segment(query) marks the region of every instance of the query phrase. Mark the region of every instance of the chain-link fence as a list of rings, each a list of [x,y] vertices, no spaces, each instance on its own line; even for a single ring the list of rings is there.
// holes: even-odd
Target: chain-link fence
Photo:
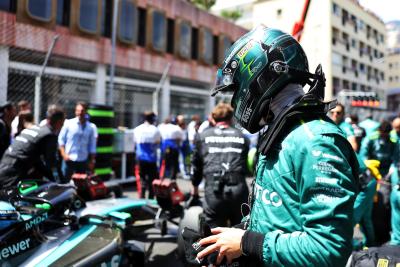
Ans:
[[[27,100],[32,106],[34,111],[38,104],[40,112],[39,117],[43,118],[48,105],[53,104],[58,104],[64,107],[66,112],[69,117],[73,115],[74,104],[78,101],[90,101],[91,91],[96,87],[96,63],[83,60],[78,56],[87,53],[92,53],[93,45],[91,42],[80,42],[78,46],[69,46],[65,43],[71,41],[63,35],[53,31],[23,23],[16,23],[11,14],[3,13],[0,16],[0,50],[3,55],[0,70],[0,76],[5,78],[0,81],[2,90],[6,90],[6,100],[16,103],[22,100]],[[35,81],[40,74],[44,65],[46,55],[51,47],[54,39],[55,35],[59,35],[54,47],[54,49],[47,63],[46,69],[41,78],[41,88],[35,92]],[[66,47],[70,50],[68,54],[77,56],[68,58],[59,55],[64,54]],[[35,103],[35,96],[37,99]]]

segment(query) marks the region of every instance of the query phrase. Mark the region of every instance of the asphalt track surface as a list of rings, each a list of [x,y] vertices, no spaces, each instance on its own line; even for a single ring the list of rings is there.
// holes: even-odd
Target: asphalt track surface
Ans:
[[[152,267],[183,267],[184,265],[177,259],[176,254],[176,247],[177,249],[176,238],[177,226],[176,226],[168,222],[168,228],[171,233],[161,237],[160,229],[156,228],[152,228],[145,231],[144,234],[139,236],[138,240],[145,242],[145,249],[147,252],[146,258],[147,258],[145,266]],[[134,185],[124,185],[124,195],[131,197],[136,198],[138,197],[136,189]],[[178,179],[177,180],[179,187],[183,193],[190,192],[190,180]]]

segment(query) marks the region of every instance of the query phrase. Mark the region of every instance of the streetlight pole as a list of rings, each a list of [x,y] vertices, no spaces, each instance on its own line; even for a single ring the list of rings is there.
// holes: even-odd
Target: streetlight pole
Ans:
[[[113,99],[114,81],[115,69],[116,49],[116,42],[117,26],[118,6],[119,0],[114,0],[113,10],[112,31],[112,37],[111,42],[112,40],[111,56],[110,75],[109,92],[109,96],[107,102],[108,105],[111,106],[113,105]]]
[[[152,106],[153,112],[155,112],[158,116],[159,108],[159,93],[161,89],[164,84],[171,66],[171,64],[172,63],[168,62],[165,68],[158,84],[154,92],[153,93],[153,108]]]
[[[41,78],[44,73],[49,59],[51,55],[53,49],[59,37],[59,35],[55,35],[46,55],[41,69],[35,79],[34,103],[34,119],[36,123],[39,123],[41,106],[40,107],[41,93],[42,91]]]

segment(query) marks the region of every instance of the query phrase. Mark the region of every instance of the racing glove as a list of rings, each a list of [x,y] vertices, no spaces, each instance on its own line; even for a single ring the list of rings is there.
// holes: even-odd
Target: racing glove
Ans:
[[[375,160],[371,159],[373,160],[365,160],[364,162],[366,166],[370,171],[373,176],[378,180],[382,179],[382,176],[379,170],[380,162],[379,160]]]
[[[192,229],[185,227],[182,232],[182,236],[184,241],[184,245],[185,255],[187,262],[194,265],[203,266],[207,266],[210,264],[221,267],[236,266],[234,267],[245,266],[249,266],[244,264],[244,256],[237,259],[231,264],[227,264],[226,256],[219,265],[216,265],[217,258],[218,254],[218,250],[212,253],[202,259],[198,259],[196,255],[208,246],[202,246],[199,244],[199,240],[208,236],[212,235],[210,227],[206,222],[200,221],[200,232],[197,232]]]

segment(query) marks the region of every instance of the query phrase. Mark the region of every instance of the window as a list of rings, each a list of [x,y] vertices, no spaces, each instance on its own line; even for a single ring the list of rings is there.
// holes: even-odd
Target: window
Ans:
[[[70,8],[70,0],[57,0],[57,8],[56,23],[59,25],[65,26],[69,26]]]
[[[392,76],[389,76],[389,82],[392,82],[393,78],[392,80]]]
[[[342,58],[340,54],[333,52],[332,55],[332,63],[335,65],[341,66],[342,64]]]
[[[354,48],[356,48],[356,41],[357,40],[353,39],[351,41],[351,46]]]
[[[199,59],[204,63],[211,65],[213,62],[213,54],[214,50],[213,43],[213,36],[211,30],[205,27],[201,28],[199,33],[200,40],[199,45],[200,43],[199,50]]]
[[[113,4],[112,0],[102,0],[102,7],[101,26],[101,34],[106,37],[111,38],[112,17],[113,15]]]
[[[279,18],[282,14],[282,9],[277,9],[277,17]]]
[[[41,21],[48,22],[50,21],[52,16],[53,2],[52,0],[28,0],[27,7],[27,12],[29,16],[33,18]]]
[[[337,95],[341,89],[340,81],[341,80],[335,77],[333,77],[333,90],[334,95]]]
[[[78,22],[79,28],[83,31],[90,33],[96,33],[98,32],[99,6],[99,1],[97,0],[80,0],[79,4],[79,17]]]
[[[0,10],[6,11],[7,12],[11,12],[15,13],[16,11],[16,2],[18,1],[12,0],[0,0]]]
[[[343,80],[343,89],[346,89],[344,90],[349,89],[350,89],[350,84],[348,80]]]
[[[362,63],[360,63],[360,72],[366,73],[365,72],[365,65]]]
[[[339,6],[335,3],[334,2],[332,6],[333,10],[333,14],[337,15],[335,16],[340,16],[340,10]]]
[[[146,22],[147,16],[146,9],[142,8],[138,8],[138,37],[137,44],[140,46],[144,47],[146,43],[146,25],[147,27]]]
[[[355,84],[353,81],[352,85],[352,89],[353,91],[357,91],[358,86],[356,82]]]
[[[176,49],[175,51],[178,56],[183,58],[188,59],[191,57],[191,52],[192,30],[190,22],[182,20],[177,20],[176,26],[177,30],[176,35],[178,37],[174,39],[177,40],[177,44]]]
[[[365,25],[363,21],[360,19],[358,21],[358,28],[363,31],[365,29]]]
[[[198,58],[198,52],[199,48],[198,44],[199,36],[199,30],[196,28],[192,28],[192,53],[191,58],[195,60],[199,59]]]
[[[175,28],[174,30],[175,25],[175,21],[173,19],[169,19],[168,17],[167,22],[167,53],[174,53],[174,48],[175,44],[174,42],[175,36],[174,37]]]
[[[136,43],[137,39],[138,14],[136,7],[133,1],[127,0],[119,0],[118,33],[118,39],[123,42],[128,43]]]
[[[147,34],[148,40],[147,38],[146,42],[149,47],[155,51],[160,52],[165,52],[167,47],[167,20],[164,13],[159,10],[151,9],[147,17],[147,27],[148,25]]]

